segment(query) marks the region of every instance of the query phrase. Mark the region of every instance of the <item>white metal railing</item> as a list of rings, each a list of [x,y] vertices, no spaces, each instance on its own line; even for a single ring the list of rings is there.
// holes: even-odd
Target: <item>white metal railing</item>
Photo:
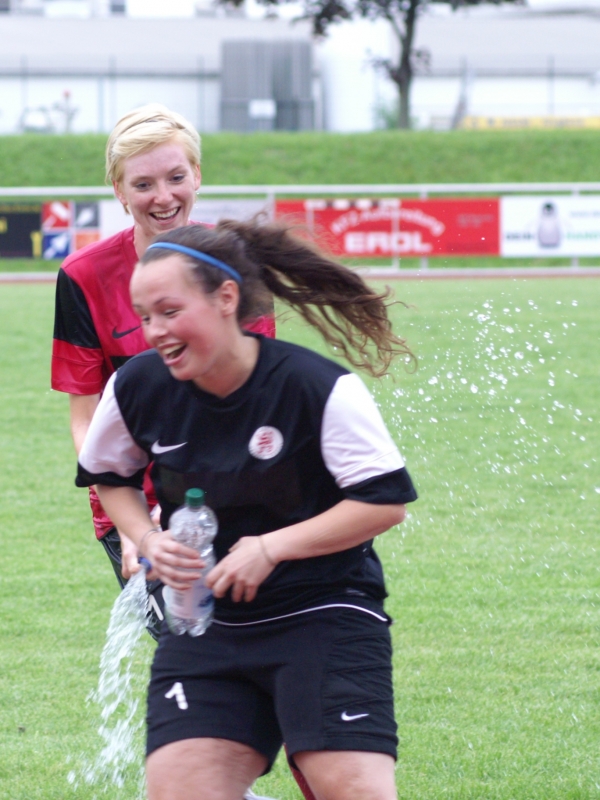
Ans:
[[[315,185],[309,184],[287,185],[225,185],[219,186],[203,185],[200,190],[200,195],[207,196],[263,195],[269,197],[289,195],[364,195],[397,194],[418,195],[424,199],[432,194],[519,193],[562,193],[579,194],[589,192],[600,192],[600,182],[499,182],[497,183],[456,183],[390,184],[347,184]],[[53,197],[114,196],[113,188],[107,186],[66,187],[0,187],[0,197]]]

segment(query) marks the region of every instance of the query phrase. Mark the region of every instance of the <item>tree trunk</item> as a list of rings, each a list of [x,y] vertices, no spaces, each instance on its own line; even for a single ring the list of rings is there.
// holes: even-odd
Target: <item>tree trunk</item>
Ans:
[[[422,0],[411,0],[408,6],[403,13],[403,30],[400,36],[400,57],[397,75],[397,82],[399,93],[399,111],[398,124],[400,129],[407,129],[411,128],[410,107],[410,92],[413,75],[412,52],[417,10]]]
[[[408,129],[411,127],[410,112],[410,85],[411,77],[409,77],[398,83],[399,101],[399,106],[398,127],[402,129]]]

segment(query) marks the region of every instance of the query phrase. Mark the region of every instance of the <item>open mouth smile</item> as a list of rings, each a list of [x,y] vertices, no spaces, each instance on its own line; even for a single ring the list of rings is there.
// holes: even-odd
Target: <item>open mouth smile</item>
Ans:
[[[183,353],[186,348],[186,345],[179,344],[177,345],[161,348],[160,353],[163,359],[164,363],[168,366],[176,363],[179,358]]]
[[[150,215],[156,220],[161,222],[168,221],[176,217],[180,210],[180,206],[172,210],[161,212],[151,212]]]

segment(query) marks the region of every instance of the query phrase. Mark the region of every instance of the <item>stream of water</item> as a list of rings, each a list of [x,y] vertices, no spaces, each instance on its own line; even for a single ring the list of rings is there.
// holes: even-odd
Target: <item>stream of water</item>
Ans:
[[[120,797],[118,791],[132,780],[137,787],[137,797],[145,798],[143,739],[144,716],[138,710],[140,700],[144,697],[145,681],[139,663],[148,609],[145,575],[143,569],[132,578],[116,600],[111,613],[106,642],[100,659],[100,674],[97,686],[87,699],[100,709],[100,723],[98,731],[101,741],[100,749],[94,757],[81,757],[77,766],[68,773],[68,781],[76,787],[82,785],[93,786],[97,796],[109,794],[112,798]],[[133,800],[130,792],[127,800]]]

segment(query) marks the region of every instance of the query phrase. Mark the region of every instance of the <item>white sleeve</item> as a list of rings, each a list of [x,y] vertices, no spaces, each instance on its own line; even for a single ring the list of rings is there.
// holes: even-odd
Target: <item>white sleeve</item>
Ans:
[[[342,376],[338,379],[325,405],[321,431],[321,449],[325,465],[341,489],[352,486],[368,479],[404,468],[404,462],[385,425],[375,402],[364,384],[357,375],[351,373]]]
[[[85,437],[79,456],[79,463],[85,470],[93,475],[99,475],[109,471],[127,479],[148,465],[149,457],[134,441],[122,417],[114,392],[115,373],[109,379]]]

